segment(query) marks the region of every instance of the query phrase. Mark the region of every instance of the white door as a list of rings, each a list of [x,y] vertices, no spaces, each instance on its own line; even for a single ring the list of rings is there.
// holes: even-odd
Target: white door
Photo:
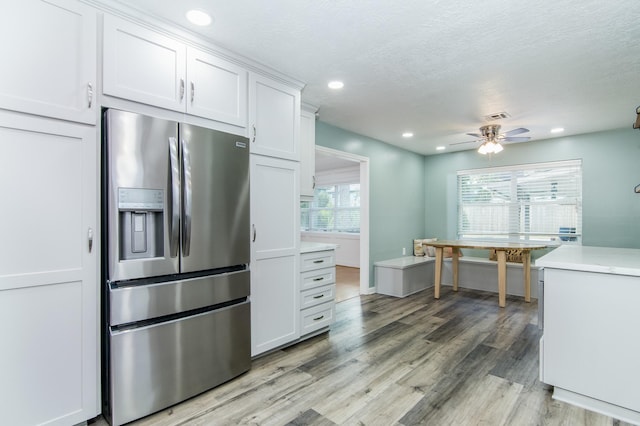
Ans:
[[[0,304],[2,347],[0,354],[0,411],[3,424],[19,425],[36,424],[76,424],[96,416],[99,412],[99,345],[98,262],[99,234],[97,214],[97,135],[94,127],[29,117],[19,114],[0,112],[0,194],[3,203],[0,212]]]
[[[241,67],[210,54],[193,48],[188,48],[187,55],[188,90],[187,111],[190,114],[234,125],[243,128],[247,126],[247,71]]]
[[[0,18],[0,46],[2,54],[2,65],[0,69],[0,108],[92,124],[96,122],[96,15],[92,8],[77,1],[65,0],[21,0],[3,2]]]
[[[251,155],[251,211],[252,233],[251,270],[252,353],[252,357],[295,340],[300,336],[299,323],[299,201],[298,196],[299,174],[299,163],[291,161]]]
[[[181,112],[185,112],[186,76],[186,47],[177,41],[158,33],[110,15],[104,15],[103,90],[104,94]]]
[[[249,86],[250,110],[250,123],[249,136],[251,140],[251,152],[264,155],[298,161],[300,160],[299,142],[300,130],[300,91],[260,75],[251,74]]]

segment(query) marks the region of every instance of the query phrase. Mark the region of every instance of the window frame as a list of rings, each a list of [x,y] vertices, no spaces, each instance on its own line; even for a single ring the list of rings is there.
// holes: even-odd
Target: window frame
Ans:
[[[457,172],[456,194],[457,202],[457,238],[467,240],[492,240],[522,242],[552,242],[566,244],[582,244],[582,159],[534,163],[477,169],[461,170]],[[542,201],[524,197],[528,201],[523,201],[521,189],[519,193],[518,179],[521,179],[520,189],[524,187],[525,174],[537,171],[542,174],[547,171],[559,173],[575,173],[572,177],[562,182],[568,182],[569,191],[559,193],[563,196],[573,194],[573,197],[559,198],[558,202],[548,201],[556,199],[554,192],[551,188],[548,193],[549,200]],[[493,232],[481,231],[465,227],[463,223],[468,222],[468,207],[496,207],[507,212],[506,227]],[[569,223],[564,226],[558,226],[557,233],[542,229],[530,229],[536,216],[531,213],[537,207],[543,210],[547,207],[555,208],[560,211],[564,206],[566,210],[575,209],[575,212],[569,215],[574,217],[575,222]],[[485,179],[493,185],[487,185],[493,190],[490,201],[464,201],[462,197],[470,195],[469,189],[462,187],[463,177],[475,177],[479,180]],[[496,197],[494,188],[498,186],[497,182],[508,174],[508,195],[503,191],[505,202],[493,202]],[[560,214],[553,216],[553,219],[562,218]],[[538,193],[537,199],[543,197],[544,193]],[[538,181],[546,182],[543,175]],[[501,183],[506,187],[506,181],[502,179]],[[531,187],[524,195],[530,195]],[[560,232],[563,228],[567,232]]]
[[[320,233],[335,233],[345,235],[360,235],[360,230],[361,220],[360,215],[361,211],[360,198],[360,182],[342,182],[338,183],[328,183],[317,185],[314,191],[314,196],[312,201],[305,201],[301,202],[300,210],[301,214],[300,226],[301,232]],[[335,192],[339,192],[339,187],[349,187],[352,185],[358,185],[358,206],[351,207],[346,207],[334,205],[333,207],[315,207],[314,204],[317,204],[318,191],[328,187],[333,187]],[[358,216],[358,227],[356,232],[338,229],[339,222],[336,220],[341,212],[348,212],[351,211],[356,211]],[[323,211],[332,211],[331,216],[333,219],[333,225],[331,229],[313,228],[313,220],[314,214]],[[306,212],[309,217],[307,222],[309,226],[305,229],[305,221],[301,218]],[[304,207],[305,202],[309,207]]]

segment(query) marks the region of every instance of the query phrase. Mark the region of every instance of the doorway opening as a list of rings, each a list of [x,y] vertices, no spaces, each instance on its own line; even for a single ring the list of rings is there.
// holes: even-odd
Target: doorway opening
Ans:
[[[315,153],[315,175],[317,188],[326,187],[342,188],[346,186],[351,189],[351,199],[359,199],[359,230],[335,231],[303,231],[301,240],[328,243],[339,245],[336,251],[336,302],[364,294],[370,294],[375,290],[369,288],[369,158],[325,147],[316,146]]]

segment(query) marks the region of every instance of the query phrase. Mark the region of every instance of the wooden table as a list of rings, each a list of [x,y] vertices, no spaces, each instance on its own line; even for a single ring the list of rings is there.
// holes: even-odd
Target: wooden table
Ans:
[[[439,300],[440,293],[442,270],[443,252],[445,247],[451,247],[452,253],[453,290],[458,291],[458,261],[461,248],[476,249],[491,249],[496,251],[497,259],[498,273],[499,307],[505,307],[506,303],[506,251],[510,249],[517,249],[522,250],[522,258],[524,278],[525,301],[530,303],[530,278],[531,250],[542,249],[548,247],[543,244],[528,244],[520,243],[498,242],[463,241],[459,240],[438,240],[428,243],[428,245],[435,247],[436,257],[434,297]]]

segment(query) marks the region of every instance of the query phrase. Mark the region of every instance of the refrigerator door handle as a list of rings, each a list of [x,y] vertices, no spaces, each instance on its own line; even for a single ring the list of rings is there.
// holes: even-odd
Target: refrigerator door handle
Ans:
[[[182,251],[183,257],[189,256],[190,252],[191,231],[192,213],[192,190],[191,165],[190,150],[187,142],[183,140],[182,143],[183,178],[183,209],[183,232]]]
[[[178,140],[174,137],[169,137],[170,170],[170,175],[171,207],[169,213],[171,217],[169,222],[170,226],[169,233],[170,253],[170,257],[177,257],[179,245],[179,231],[180,203],[180,177],[178,153]]]

